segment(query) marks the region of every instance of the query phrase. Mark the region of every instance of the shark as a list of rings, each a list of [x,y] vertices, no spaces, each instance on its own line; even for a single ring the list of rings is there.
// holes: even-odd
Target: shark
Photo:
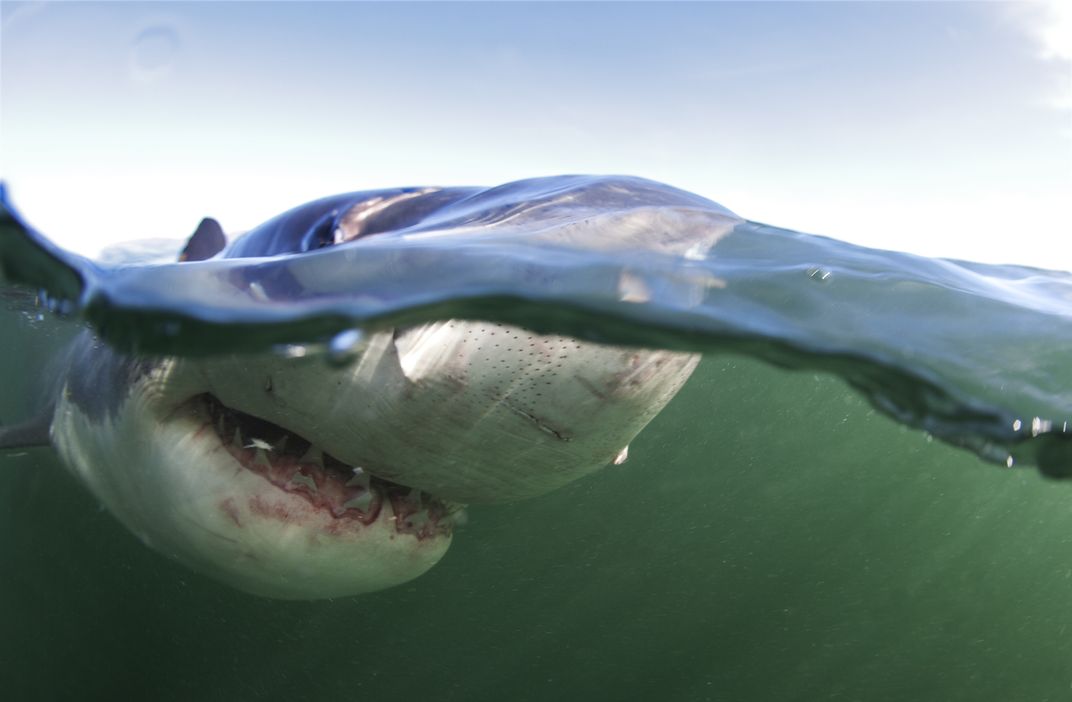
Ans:
[[[0,428],[0,449],[46,445],[112,514],[146,545],[191,568],[250,594],[277,599],[322,599],[358,595],[405,583],[425,573],[444,557],[468,505],[507,504],[542,495],[628,458],[628,446],[684,385],[700,359],[697,353],[604,344],[498,322],[452,318],[380,329],[345,339],[346,359],[327,363],[322,356],[288,353],[140,354],[112,346],[88,327],[64,350],[45,411],[29,421]],[[222,260],[249,262],[316,256],[339,256],[342,267],[373,240],[434,238],[446,231],[477,243],[490,231],[520,232],[540,244],[584,246],[686,257],[702,255],[739,220],[733,214],[698,196],[644,179],[614,176],[538,178],[493,188],[459,187],[397,188],[341,194],[295,207],[228,242],[219,223],[206,218],[178,257],[182,266],[196,267]],[[289,273],[251,282],[237,267],[228,279],[234,290],[252,291],[268,306],[302,299],[313,282]],[[621,299],[642,301],[652,292],[622,272]]]

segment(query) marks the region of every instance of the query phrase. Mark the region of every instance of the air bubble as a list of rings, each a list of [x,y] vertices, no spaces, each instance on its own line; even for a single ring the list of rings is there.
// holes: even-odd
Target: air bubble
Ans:
[[[272,351],[275,355],[289,359],[305,357],[309,352],[309,348],[302,344],[281,344],[273,346]]]
[[[339,366],[346,365],[354,361],[364,349],[366,337],[361,329],[349,329],[335,335],[328,344],[326,358],[331,365]]]

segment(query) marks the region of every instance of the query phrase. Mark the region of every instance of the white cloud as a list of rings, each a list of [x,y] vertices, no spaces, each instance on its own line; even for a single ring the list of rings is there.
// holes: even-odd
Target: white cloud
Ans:
[[[1068,0],[1052,0],[1043,3],[1042,18],[1040,23],[1035,30],[1042,46],[1044,58],[1055,58],[1068,62],[1072,62],[1072,3]]]
[[[1037,44],[1038,54],[1041,59],[1059,63],[1058,82],[1048,100],[1053,106],[1063,110],[1072,110],[1072,0],[1033,0],[1028,2],[1016,2],[1009,5],[1012,18]]]

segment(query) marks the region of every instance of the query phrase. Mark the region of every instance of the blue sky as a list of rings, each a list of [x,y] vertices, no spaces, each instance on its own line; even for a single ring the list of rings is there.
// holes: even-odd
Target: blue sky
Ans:
[[[149,237],[184,237],[204,214],[219,217],[227,230],[241,230],[300,202],[334,192],[408,184],[493,184],[518,178],[567,172],[628,173],[661,180],[705,195],[752,219],[886,248],[996,262],[1015,262],[1072,270],[1072,44],[1066,3],[392,3],[153,3],[5,3],[0,52],[0,173],[32,222],[63,245],[93,255],[106,242]]]

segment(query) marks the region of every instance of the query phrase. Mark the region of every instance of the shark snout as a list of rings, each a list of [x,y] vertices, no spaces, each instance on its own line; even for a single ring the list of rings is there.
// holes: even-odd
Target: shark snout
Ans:
[[[627,402],[638,396],[645,397],[653,387],[661,387],[668,378],[680,374],[689,363],[687,355],[672,353],[649,351],[624,351],[618,359],[609,359],[606,367],[596,369],[595,373],[578,372],[573,376],[576,382],[600,402]]]
[[[678,391],[699,360],[694,354],[599,345],[564,336],[542,335],[510,325],[458,320],[448,320],[374,336],[362,356],[350,366],[329,370],[316,363],[263,365],[254,371],[246,360],[207,367],[206,376],[224,404],[279,424],[347,464],[361,466],[371,474],[459,503],[508,502],[544,494],[609,464]],[[271,398],[265,397],[263,378],[269,371],[273,379]]]

